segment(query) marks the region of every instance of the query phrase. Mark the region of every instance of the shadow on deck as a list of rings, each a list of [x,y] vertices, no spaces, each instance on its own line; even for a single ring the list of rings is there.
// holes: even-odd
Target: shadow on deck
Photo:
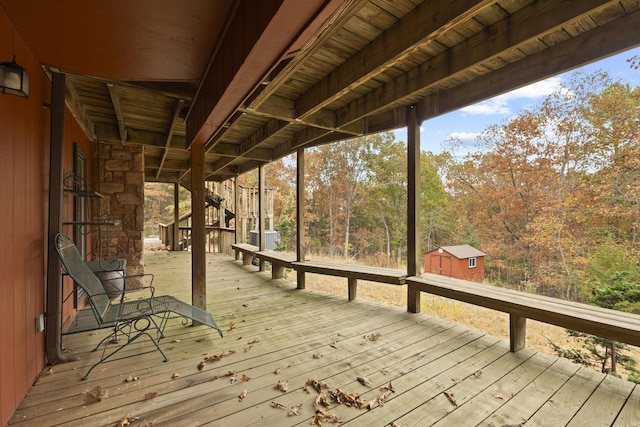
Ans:
[[[115,426],[129,415],[132,425],[211,426],[277,426],[310,425],[318,407],[354,426],[423,426],[515,425],[640,426],[640,386],[581,367],[529,349],[510,354],[508,342],[425,314],[410,314],[403,309],[360,300],[355,301],[310,290],[296,290],[294,283],[274,279],[225,255],[207,254],[208,307],[225,333],[224,339],[205,326],[187,327],[176,320],[169,325],[161,345],[171,360],[164,364],[158,352],[98,366],[87,381],[79,380],[98,355],[90,351],[104,332],[64,336],[64,346],[80,360],[53,367],[51,373],[42,375],[16,412],[9,425],[26,426],[79,425]],[[157,295],[170,294],[190,302],[190,253],[146,252],[146,270],[154,274]],[[337,390],[357,395],[374,406],[370,411],[332,402],[328,408],[317,402],[318,390],[304,384],[313,379],[326,383],[325,396]],[[84,394],[100,385],[108,397],[93,403],[85,402]],[[286,393],[276,388],[277,381],[288,381]],[[131,345],[130,352],[151,344],[144,341]],[[369,384],[361,384],[356,377],[365,377]],[[384,403],[376,399],[387,394]]]

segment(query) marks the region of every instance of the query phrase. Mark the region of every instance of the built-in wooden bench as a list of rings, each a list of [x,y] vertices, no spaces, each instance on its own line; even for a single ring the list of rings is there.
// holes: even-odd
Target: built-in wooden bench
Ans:
[[[258,247],[250,244],[242,243],[235,243],[230,245],[235,252],[235,259],[238,260],[240,259],[239,255],[242,254],[243,265],[250,265],[255,254],[255,253],[259,251]]]
[[[594,335],[619,342],[640,346],[640,316],[629,313],[538,295],[432,274],[424,274],[419,277],[410,277],[405,280],[408,286],[408,311],[413,312],[420,312],[420,293],[425,292],[507,313],[510,315],[510,336],[511,352],[524,348],[526,341],[526,322],[527,318]]]
[[[312,273],[335,276],[344,277],[348,278],[348,297],[350,301],[356,299],[357,283],[358,279],[398,285],[404,285],[407,275],[406,271],[391,269],[352,264],[342,264],[312,261],[305,261],[301,262],[293,262],[291,266],[300,273]]]
[[[296,261],[296,259],[294,256],[284,253],[271,250],[265,250],[263,251],[259,251],[254,254],[257,258],[271,263],[272,269],[272,278],[275,279],[282,278],[284,274],[284,268],[292,268],[292,263]]]

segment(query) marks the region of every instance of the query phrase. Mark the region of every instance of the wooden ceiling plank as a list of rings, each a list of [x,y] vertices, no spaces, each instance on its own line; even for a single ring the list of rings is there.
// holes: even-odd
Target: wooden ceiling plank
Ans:
[[[433,39],[450,29],[456,24],[467,20],[479,11],[494,4],[497,0],[486,0],[482,1],[472,0],[453,2],[446,0],[437,0],[437,2],[425,2],[411,13],[377,38],[366,47],[350,58],[342,65],[304,94],[296,103],[296,112],[299,118],[303,118],[317,111],[371,78],[383,72],[403,57],[414,51],[427,40]]]
[[[614,2],[601,0],[584,0],[577,3],[569,0],[540,0],[522,9],[506,19],[500,21],[483,31],[402,75],[372,92],[350,103],[337,112],[338,126],[360,119],[369,114],[373,114],[386,108],[390,105],[432,87],[464,70],[498,55],[505,50],[549,33],[580,16],[585,16]]]
[[[636,11],[610,23],[525,58],[519,61],[443,93],[438,94],[436,103],[433,96],[427,97],[421,102],[425,111],[423,120],[450,112],[531,83],[600,59],[604,53],[613,54],[627,50],[640,45],[640,11]]]

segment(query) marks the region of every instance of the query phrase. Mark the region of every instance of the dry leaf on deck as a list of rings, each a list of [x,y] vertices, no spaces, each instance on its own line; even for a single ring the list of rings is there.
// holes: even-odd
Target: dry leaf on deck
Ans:
[[[456,384],[460,384],[462,381],[462,379],[458,378],[452,378],[451,380]]]
[[[244,374],[242,374],[241,381],[242,382],[246,382],[252,379],[250,378],[252,377],[249,377]]]
[[[230,331],[234,329],[235,329],[235,325],[234,322],[230,322],[228,329],[228,331]]]
[[[128,414],[120,420],[118,424],[118,427],[123,427],[129,425],[130,425],[131,422],[137,420],[138,418],[139,417],[134,417]]]
[[[221,353],[212,355],[212,356],[205,358],[204,362],[208,363],[212,363],[220,360],[224,357],[230,356],[231,355],[235,353],[235,351],[233,350],[227,350],[229,351],[224,351]]]
[[[206,341],[206,338],[198,338],[200,339],[197,339],[194,341],[198,343]]]
[[[125,380],[125,382],[129,383],[130,382],[138,381],[139,377],[137,376],[128,376]]]
[[[178,373],[173,373],[172,375],[172,379],[176,379],[180,377],[180,374]]]
[[[108,391],[99,385],[90,391],[85,392],[83,398],[84,398],[84,402],[88,404],[97,402],[102,400],[108,398]]]
[[[321,405],[327,407],[331,406],[330,405],[330,403],[324,393],[319,393],[317,397],[316,396],[315,404],[317,405]]]
[[[299,414],[299,410],[302,408],[303,404],[299,404],[290,408],[288,414],[288,416],[298,416]]]
[[[323,388],[328,389],[329,388],[328,384],[318,380],[314,379],[308,379],[305,385],[306,386],[312,385],[317,391],[317,392],[321,393]]]
[[[155,398],[158,394],[157,392],[150,392],[145,394],[144,400],[150,400]]]
[[[482,376],[482,372],[483,371],[479,370],[475,372],[474,372],[473,376],[477,378],[480,378]]]
[[[322,426],[322,422],[326,422],[341,423],[345,421],[340,418],[332,413],[323,411],[322,409],[316,409],[316,413],[311,423],[311,425],[315,426],[320,427]]]
[[[337,344],[335,341],[331,343],[330,342],[329,346],[335,349],[337,349]]]
[[[493,397],[500,400],[504,400],[504,397],[501,395],[497,393],[492,395],[494,396]]]
[[[248,342],[248,345],[252,345],[259,342],[260,341],[256,338],[253,339]]]
[[[275,386],[273,387],[275,388],[282,391],[283,392],[287,392],[288,388],[288,380],[278,380]]]
[[[198,364],[198,367],[197,365],[198,370],[203,370],[205,366],[205,363],[206,362],[202,361]]]
[[[322,353],[315,353],[317,354],[313,354],[313,359],[319,359],[323,357]]]
[[[281,373],[282,369],[281,368],[277,368],[274,370],[274,374],[279,375],[277,374]]]
[[[248,304],[245,303],[241,305],[246,308],[247,306],[248,308]]]
[[[458,407],[458,405],[454,397],[454,394],[450,392],[446,391],[443,392],[445,395],[449,400],[455,407]]]
[[[370,379],[369,381],[367,377],[357,377],[357,379],[362,385],[366,385],[367,386],[371,385]]]
[[[245,389],[238,397],[240,402],[242,402],[246,397],[248,393],[248,390]]]
[[[367,402],[364,406],[364,408],[370,410],[374,408],[379,399],[377,398]]]
[[[235,384],[238,381],[237,376],[238,375],[234,374],[230,377],[230,382],[231,384]]]
[[[272,407],[277,408],[287,409],[286,405],[280,403],[275,401],[272,401],[271,404]]]
[[[253,345],[251,345],[249,346],[244,348],[244,351],[245,353],[249,351],[253,348]]]
[[[175,339],[170,342],[172,343],[179,343],[182,341],[179,339]]]
[[[381,387],[381,390],[388,390],[390,392],[395,393],[395,389],[392,384],[391,382],[386,386]]]
[[[53,373],[53,365],[49,365],[40,375],[41,376],[45,376],[54,374]]]
[[[380,338],[381,334],[380,332],[376,332],[368,335],[366,335],[363,337],[365,340],[372,341],[376,341]]]

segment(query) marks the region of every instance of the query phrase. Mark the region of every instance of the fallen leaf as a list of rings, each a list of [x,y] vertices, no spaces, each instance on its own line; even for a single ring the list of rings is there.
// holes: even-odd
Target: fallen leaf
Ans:
[[[256,338],[253,339],[248,342],[248,345],[252,345],[259,342],[260,341]]]
[[[462,381],[462,379],[458,378],[452,378],[451,380],[456,384],[460,384]]]
[[[302,408],[303,404],[299,404],[290,408],[288,414],[288,416],[298,416],[299,414],[299,410]]]
[[[308,379],[305,385],[307,386],[311,385],[320,393],[321,393],[323,388],[328,389],[329,387],[327,383],[314,379]]]
[[[172,343],[179,343],[182,341],[179,339],[175,339],[170,342]]]
[[[253,348],[253,345],[249,345],[249,346],[244,348],[244,351],[245,353],[249,351]]]
[[[235,325],[234,322],[230,322],[228,329],[228,331],[230,331],[234,329],[235,329]]]
[[[206,362],[202,361],[198,364],[198,367],[197,365],[198,370],[203,370],[205,366],[205,363]]]
[[[454,397],[454,394],[450,392],[446,391],[443,392],[445,395],[449,400],[455,407],[458,407],[458,405]]]
[[[248,308],[248,304],[245,303],[241,305],[246,308],[247,306]]]
[[[248,392],[249,391],[245,389],[238,397],[240,402],[242,402],[247,396]]]
[[[44,370],[41,374],[41,376],[53,375],[53,365],[49,365],[46,370]]]
[[[99,385],[97,385],[94,389],[85,392],[83,398],[84,398],[84,402],[88,404],[98,402],[104,399],[108,398],[108,393],[106,389]]]
[[[331,343],[330,342],[329,346],[335,349],[337,349],[337,344],[335,341]]]
[[[118,424],[118,427],[123,427],[129,425],[130,425],[131,422],[136,420],[139,418],[135,417],[132,416],[128,414],[120,420]]]
[[[381,390],[387,390],[393,393],[395,393],[395,389],[392,384],[391,382],[386,386],[381,387]]]
[[[252,377],[249,377],[244,374],[242,374],[241,381],[242,382],[246,382],[252,379],[250,378]]]
[[[326,422],[341,423],[345,421],[340,418],[332,413],[326,412],[321,409],[316,409],[316,413],[312,421],[311,420],[311,425],[318,427],[322,427],[322,422]]]
[[[287,409],[286,405],[280,403],[275,401],[272,401],[271,403],[272,407],[277,408]]]
[[[275,386],[273,387],[275,388],[282,391],[283,392],[287,392],[288,388],[288,380],[278,380]]]
[[[482,372],[483,371],[479,370],[475,372],[474,372],[473,376],[477,378],[480,378],[482,376]]]
[[[269,327],[265,328],[265,331],[271,331],[272,329],[272,327]]]
[[[365,340],[372,341],[376,341],[380,338],[381,334],[380,332],[376,332],[368,335],[366,335],[363,337]]]
[[[238,381],[237,376],[235,373],[230,377],[230,382],[231,384],[235,384]]]
[[[277,374],[281,373],[282,369],[280,368],[276,368],[274,372],[274,374],[279,375]]]
[[[227,350],[229,351],[224,351],[221,353],[212,355],[212,356],[205,358],[204,362],[211,363],[218,361],[225,357],[229,356],[235,353],[235,351],[233,350]]]
[[[369,381],[367,377],[357,377],[357,379],[362,385],[366,385],[367,386],[371,385],[370,379]]]
[[[125,379],[125,383],[126,381],[127,383],[136,381],[140,378],[137,376],[129,376]]]
[[[198,343],[206,341],[206,338],[198,338],[200,339],[197,339],[194,341]]]
[[[497,393],[492,395],[494,396],[492,397],[496,397],[495,398],[500,400],[504,400],[504,397],[501,395]]]
[[[330,405],[330,403],[324,393],[319,393],[317,397],[316,396],[315,404],[317,405],[321,405],[327,407],[331,406]]]
[[[144,400],[150,400],[156,397],[159,394],[156,392],[148,392],[150,393],[146,393],[144,397]]]
[[[315,359],[319,359],[323,357],[322,353],[316,353],[315,355],[314,353],[312,357]]]
[[[173,379],[179,378],[180,376],[181,375],[177,373],[173,373],[172,378]]]

